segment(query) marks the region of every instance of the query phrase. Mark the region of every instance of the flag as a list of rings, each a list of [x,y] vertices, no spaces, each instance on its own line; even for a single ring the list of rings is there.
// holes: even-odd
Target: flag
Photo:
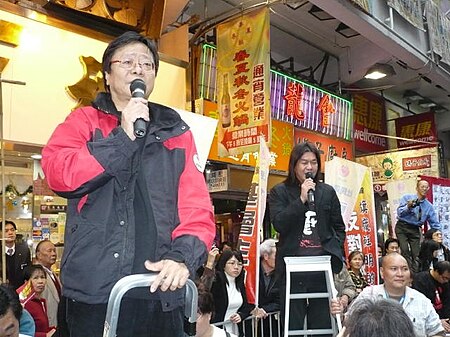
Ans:
[[[260,260],[259,255],[259,245],[262,235],[262,224],[264,216],[266,204],[267,187],[270,159],[270,153],[263,136],[260,136],[260,148],[252,181],[246,207],[244,214],[240,232],[238,246],[244,257],[244,266],[246,273],[245,283],[248,302],[258,305],[259,267]]]
[[[23,305],[21,306],[25,306],[26,303],[34,297],[35,293],[32,287],[31,281],[29,280],[28,280],[20,287],[15,291],[18,293],[20,302]]]

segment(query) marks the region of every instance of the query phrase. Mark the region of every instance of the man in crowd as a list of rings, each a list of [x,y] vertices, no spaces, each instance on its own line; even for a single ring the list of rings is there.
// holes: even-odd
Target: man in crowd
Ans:
[[[390,299],[398,302],[403,308],[413,324],[416,336],[418,337],[445,336],[445,332],[438,315],[434,309],[429,299],[419,292],[407,286],[410,281],[410,270],[406,259],[398,253],[392,253],[383,257],[381,271],[381,275],[384,280],[384,284],[366,287],[354,301],[354,303],[368,299],[376,300],[379,299]]]
[[[420,248],[420,243],[422,227],[426,221],[431,228],[441,229],[441,228],[432,204],[426,199],[426,195],[429,190],[429,183],[424,180],[419,180],[416,187],[417,193],[404,195],[401,199],[397,212],[398,220],[395,228],[396,236],[399,241],[401,254],[405,257],[409,265],[413,272],[419,272],[419,267],[418,256]]]
[[[262,322],[263,336],[270,336],[274,337],[278,336],[278,321],[272,313],[271,320],[267,319],[270,313],[278,312],[280,309],[280,291],[276,273],[275,272],[276,240],[273,239],[265,239],[260,245],[260,261],[259,284],[259,288],[258,307],[253,310],[252,314],[259,318],[265,318]],[[270,329],[272,332],[270,335]]]
[[[277,245],[276,268],[280,281],[282,322],[285,322],[284,315],[286,297],[286,270],[284,257],[295,256],[315,256],[330,255],[332,272],[338,274],[343,267],[343,250],[345,235],[345,227],[341,214],[341,205],[333,187],[321,181],[321,162],[320,153],[316,146],[311,143],[305,142],[296,144],[290,155],[288,176],[285,181],[273,187],[268,198],[269,202],[271,221],[274,227],[279,234],[279,241]],[[331,329],[330,312],[324,308],[329,308],[329,300],[325,298],[310,298],[293,301],[290,307],[288,330],[302,330],[304,326],[304,320],[307,316],[307,329]],[[324,272],[302,272],[292,274],[291,293],[319,293],[328,291]]]
[[[20,243],[16,242],[16,235],[17,229],[16,224],[12,221],[5,220],[5,243],[6,265],[6,272],[7,282],[15,289],[19,288],[24,282],[24,271],[25,267],[31,265],[31,254],[29,249],[26,243]]]
[[[146,100],[153,89],[159,65],[159,58],[155,42],[133,32],[126,32],[111,42],[105,50],[102,63],[106,92],[99,93],[91,106],[76,109],[57,127],[43,151],[42,165],[49,185],[55,192],[68,199],[68,207],[64,251],[61,267],[63,294],[67,299],[67,321],[71,337],[102,337],[108,298],[113,285],[124,276],[152,271],[158,274],[149,289],[135,289],[129,292],[122,302],[122,308],[118,323],[118,337],[144,336],[183,337],[183,317],[185,301],[185,283],[204,262],[215,235],[215,226],[210,198],[201,169],[193,136],[188,126],[173,109]]]
[[[52,270],[52,266],[55,264],[57,257],[55,245],[50,240],[39,241],[36,247],[36,263],[42,265],[47,275],[47,280],[45,289],[41,295],[42,298],[46,299],[47,307],[47,314],[49,321],[49,325],[54,327],[58,326],[57,318],[58,306],[61,296],[61,285],[59,280]]]
[[[433,306],[441,319],[441,322],[447,333],[450,332],[450,324],[447,322],[450,317],[450,287],[449,283],[450,277],[450,262],[446,261],[440,261],[434,265],[432,270],[424,271],[415,274],[412,287],[420,292],[430,299]]]
[[[388,238],[385,242],[385,246],[384,244],[385,250],[385,254],[389,254],[395,252],[400,253],[400,244],[398,239],[394,238]]]

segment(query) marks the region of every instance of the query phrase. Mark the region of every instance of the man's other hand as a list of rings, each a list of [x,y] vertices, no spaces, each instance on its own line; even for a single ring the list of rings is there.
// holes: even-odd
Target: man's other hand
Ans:
[[[150,288],[150,292],[155,292],[159,287],[162,291],[166,291],[169,289],[173,291],[184,286],[189,278],[189,271],[184,263],[176,262],[172,260],[163,260],[156,262],[152,262],[148,260],[145,263],[145,267],[150,271],[159,272],[155,280],[152,284]]]

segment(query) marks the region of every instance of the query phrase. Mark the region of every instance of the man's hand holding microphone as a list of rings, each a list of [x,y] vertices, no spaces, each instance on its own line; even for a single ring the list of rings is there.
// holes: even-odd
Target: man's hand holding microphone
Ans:
[[[121,125],[124,130],[131,140],[136,140],[134,139],[144,137],[146,133],[147,123],[149,120],[149,113],[148,102],[145,96],[146,90],[146,85],[144,81],[140,79],[134,79],[130,85],[130,90],[132,97],[122,112]]]
[[[309,202],[308,203],[309,209],[311,210],[315,208],[315,198],[314,194],[315,186],[316,185],[313,179],[315,175],[311,172],[306,172],[305,177],[305,179],[301,185],[301,195],[300,197],[303,203]]]

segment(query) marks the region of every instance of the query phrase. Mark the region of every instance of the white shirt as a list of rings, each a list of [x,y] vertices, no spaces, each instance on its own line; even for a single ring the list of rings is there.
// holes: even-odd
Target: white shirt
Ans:
[[[11,247],[7,247],[5,244],[5,254],[9,255],[8,253],[8,250],[11,249],[12,249],[12,254],[10,254],[10,255],[14,255],[15,251],[15,244]]]
[[[417,337],[433,336],[443,331],[444,331],[439,317],[429,299],[421,293],[409,287],[406,287],[404,298],[401,304],[406,313],[412,322],[414,326],[415,333]],[[385,285],[375,285],[373,286],[366,287],[354,301],[355,302],[368,298],[376,300],[378,298],[388,299],[384,286]]]
[[[228,299],[228,306],[225,314],[224,321],[228,321],[231,315],[237,313],[239,308],[242,306],[243,302],[242,294],[239,291],[236,286],[235,279],[234,277],[230,277],[229,275],[225,273],[228,281],[227,289]],[[238,328],[236,324],[229,322],[224,324],[224,329],[231,333],[238,334]]]

